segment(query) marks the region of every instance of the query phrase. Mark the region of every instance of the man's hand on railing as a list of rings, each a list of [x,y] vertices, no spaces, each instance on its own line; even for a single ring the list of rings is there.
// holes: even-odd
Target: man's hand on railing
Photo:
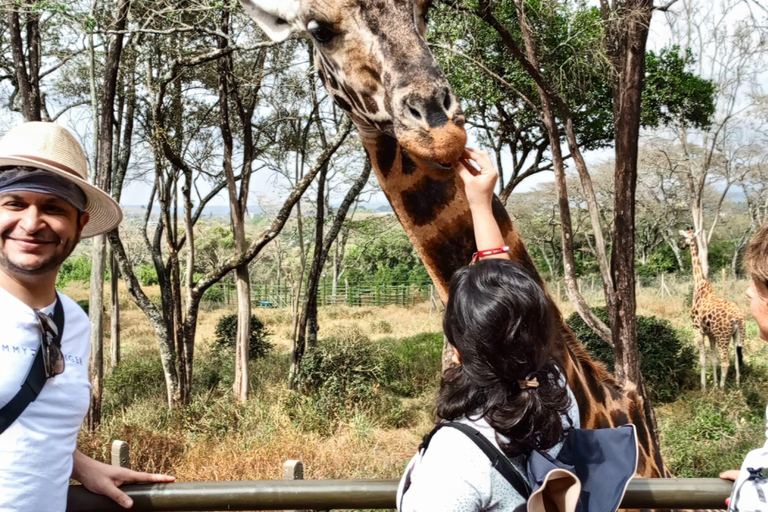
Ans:
[[[125,493],[118,488],[125,484],[152,483],[170,483],[175,481],[175,477],[167,475],[145,473],[133,471],[129,469],[108,465],[95,460],[76,450],[74,457],[73,472],[72,477],[83,484],[85,488],[94,493],[104,495],[112,499],[124,508],[132,508],[133,500]]]

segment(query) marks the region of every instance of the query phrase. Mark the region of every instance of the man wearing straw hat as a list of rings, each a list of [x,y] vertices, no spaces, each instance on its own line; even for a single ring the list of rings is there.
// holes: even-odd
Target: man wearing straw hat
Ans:
[[[117,227],[122,218],[120,207],[109,195],[86,182],[87,162],[81,146],[67,130],[52,123],[30,122],[12,129],[0,141],[0,496],[0,512],[21,511],[65,511],[70,476],[92,491],[109,496],[126,508],[132,506],[130,498],[117,487],[125,483],[174,481],[173,477],[136,472],[103,464],[76,450],[78,430],[88,409],[90,388],[88,373],[90,323],[86,315],[70,298],[56,292],[55,284],[59,268],[82,238],[105,233]]]

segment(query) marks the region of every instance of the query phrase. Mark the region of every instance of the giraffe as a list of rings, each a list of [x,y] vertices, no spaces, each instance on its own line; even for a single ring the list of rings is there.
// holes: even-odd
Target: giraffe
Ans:
[[[710,343],[710,361],[713,371],[713,383],[717,386],[717,364],[719,359],[721,367],[721,376],[719,386],[723,390],[730,363],[730,343],[732,338],[736,349],[735,369],[737,386],[740,386],[740,368],[743,364],[742,346],[745,330],[745,318],[737,305],[717,296],[714,292],[712,285],[704,274],[698,252],[694,231],[690,229],[679,233],[685,238],[685,244],[690,247],[695,289],[691,317],[699,350],[701,373],[701,388],[706,390],[706,350],[704,338],[708,336]]]
[[[466,143],[465,120],[458,100],[426,44],[426,16],[431,0],[240,0],[244,8],[271,40],[281,41],[297,33],[314,42],[314,62],[321,80],[336,104],[350,116],[374,168],[379,182],[397,217],[421,258],[443,301],[447,299],[450,279],[454,271],[468,263],[475,249],[472,219],[461,181],[450,164],[459,157]],[[638,477],[670,477],[645,413],[645,404],[633,385],[620,386],[601,364],[592,359],[567,326],[550,296],[549,303],[558,324],[559,342],[566,377],[578,403],[583,428],[604,428],[633,423],[637,429],[639,450]],[[493,209],[512,259],[527,268],[545,289],[544,284],[501,202],[495,197]]]

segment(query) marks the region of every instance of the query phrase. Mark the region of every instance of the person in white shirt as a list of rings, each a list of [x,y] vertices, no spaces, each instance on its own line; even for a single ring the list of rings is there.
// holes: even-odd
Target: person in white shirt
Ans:
[[[90,386],[88,372],[90,324],[86,314],[69,298],[55,291],[58,269],[82,238],[108,232],[117,227],[123,217],[119,207],[106,193],[87,183],[87,162],[81,146],[67,130],[52,123],[32,122],[17,126],[0,139],[0,333],[0,411],[16,397],[25,382],[39,350],[45,355],[45,379],[41,391],[0,434],[0,512],[65,511],[70,477],[81,482],[90,491],[108,496],[124,507],[132,507],[132,500],[118,487],[126,483],[174,481],[174,477],[137,472],[105,464],[88,457],[76,449],[78,433],[89,405]],[[46,330],[59,300],[63,314],[63,327],[58,344],[45,343]]]

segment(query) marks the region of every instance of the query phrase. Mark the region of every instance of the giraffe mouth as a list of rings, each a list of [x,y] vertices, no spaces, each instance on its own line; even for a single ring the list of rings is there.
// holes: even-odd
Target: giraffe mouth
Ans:
[[[446,163],[434,160],[423,160],[424,164],[434,170],[439,171],[447,171],[453,169],[453,163]]]

